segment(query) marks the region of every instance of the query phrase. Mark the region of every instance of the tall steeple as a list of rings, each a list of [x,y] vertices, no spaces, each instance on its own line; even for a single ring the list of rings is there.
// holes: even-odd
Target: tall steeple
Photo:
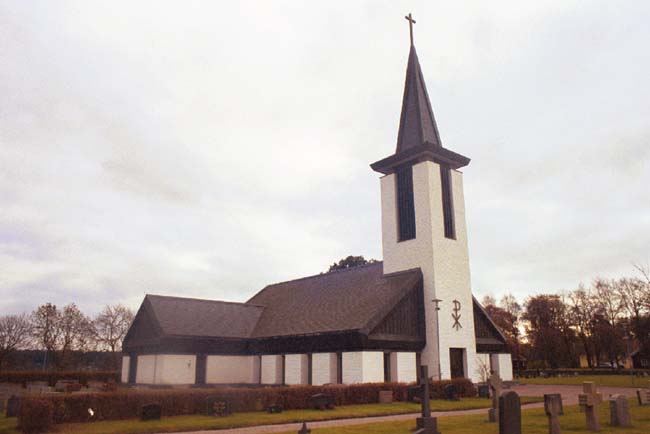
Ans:
[[[413,24],[415,23],[410,14],[405,17],[409,22],[411,42],[406,74],[396,149],[395,154],[376,162],[371,165],[373,170],[386,174],[394,172],[395,167],[407,163],[414,164],[420,161],[429,160],[444,164],[455,169],[465,166],[469,163],[470,159],[443,147],[425,83],[417,54],[413,41]]]

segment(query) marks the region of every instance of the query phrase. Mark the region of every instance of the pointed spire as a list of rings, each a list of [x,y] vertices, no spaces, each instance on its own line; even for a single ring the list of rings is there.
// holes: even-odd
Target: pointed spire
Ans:
[[[398,136],[396,153],[427,143],[436,147],[442,146],[436,123],[416,51],[414,45],[411,45],[407,69]]]

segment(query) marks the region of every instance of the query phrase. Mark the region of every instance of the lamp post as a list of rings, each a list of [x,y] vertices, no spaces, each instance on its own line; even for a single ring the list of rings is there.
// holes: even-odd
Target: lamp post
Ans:
[[[437,363],[437,368],[438,380],[441,381],[441,366],[440,359],[441,361],[440,346],[440,342],[439,319],[439,313],[440,309],[439,304],[443,301],[437,298],[432,300],[434,304],[434,308],[436,312],[435,318],[436,320],[436,333],[437,355],[438,360]]]

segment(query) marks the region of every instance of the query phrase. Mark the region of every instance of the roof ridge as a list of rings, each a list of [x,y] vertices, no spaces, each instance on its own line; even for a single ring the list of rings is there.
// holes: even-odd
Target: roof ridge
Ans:
[[[291,279],[270,284],[266,285],[266,287],[304,280],[310,279],[323,276],[348,272],[362,268],[366,268],[371,266],[375,266],[379,264],[383,264],[383,260],[381,261],[370,262],[362,265],[358,265],[353,267],[344,268],[312,275],[299,278]]]
[[[246,307],[255,307],[264,308],[264,306],[251,303],[243,302],[225,301],[223,300],[207,299],[192,297],[187,297],[173,296],[154,294],[146,294],[145,297],[163,298],[181,300],[188,300],[201,302],[205,302],[225,304],[231,304],[238,305]]]

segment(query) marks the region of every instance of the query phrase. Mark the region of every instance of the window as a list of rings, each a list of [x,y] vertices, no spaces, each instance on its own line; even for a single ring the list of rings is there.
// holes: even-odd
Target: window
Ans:
[[[413,181],[412,170],[412,165],[399,167],[396,171],[397,197],[398,223],[398,241],[404,241],[416,238],[415,212],[414,207]]]
[[[454,217],[453,198],[451,182],[451,171],[449,167],[442,165],[440,165],[442,192],[443,218],[444,222],[444,233],[446,238],[452,239],[456,239]]]

